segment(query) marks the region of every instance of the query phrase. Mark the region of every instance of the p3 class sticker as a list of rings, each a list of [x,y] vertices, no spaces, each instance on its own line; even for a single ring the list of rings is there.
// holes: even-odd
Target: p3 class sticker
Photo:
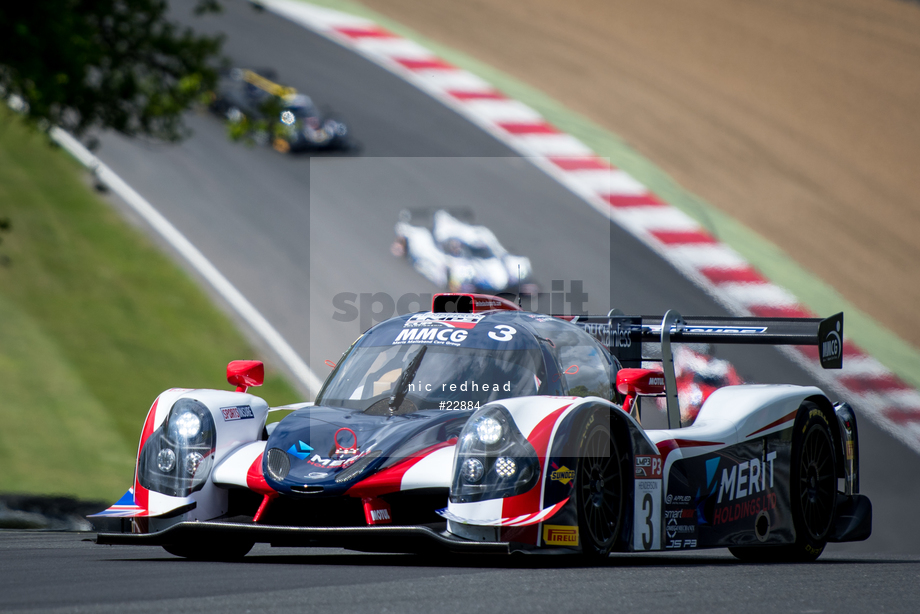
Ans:
[[[660,455],[635,456],[635,477],[640,478],[660,479],[662,476],[662,459]]]
[[[634,484],[634,551],[640,551],[661,550],[662,492],[662,479],[635,479]]]

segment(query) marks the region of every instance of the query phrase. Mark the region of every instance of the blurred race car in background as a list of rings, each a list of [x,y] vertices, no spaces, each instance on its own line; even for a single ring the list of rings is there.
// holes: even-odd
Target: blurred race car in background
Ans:
[[[486,227],[464,222],[445,210],[438,210],[433,213],[431,227],[412,224],[413,212],[403,210],[395,227],[396,239],[391,250],[396,257],[404,256],[412,263],[416,270],[436,285],[452,292],[476,292],[490,294],[537,294],[538,287],[534,282],[529,258],[511,254],[502,246],[493,232]],[[416,211],[415,216],[426,213]]]
[[[261,121],[267,125],[255,128],[253,137],[261,144],[271,144],[274,149],[283,153],[312,151],[349,150],[356,148],[350,136],[348,128],[343,122],[323,115],[308,96],[298,93],[296,89],[280,85],[271,80],[274,76],[273,71],[267,70],[256,71],[242,68],[234,68],[221,76],[209,107],[212,112],[225,118],[235,125],[248,128]]]
[[[713,346],[695,344],[694,346],[680,345],[674,348],[674,361],[677,391],[679,399],[682,426],[687,426],[695,421],[702,405],[717,390],[726,386],[740,385],[745,383],[730,362],[712,356]],[[664,399],[658,398],[658,404],[661,410],[666,411]]]

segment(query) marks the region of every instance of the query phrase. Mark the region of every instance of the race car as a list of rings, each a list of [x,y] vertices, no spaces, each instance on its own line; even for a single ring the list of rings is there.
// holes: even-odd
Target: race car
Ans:
[[[345,351],[313,401],[279,409],[294,410],[277,423],[265,424],[271,408],[247,389],[263,382],[263,363],[237,360],[228,366],[228,380],[236,391],[171,389],[162,393],[150,408],[141,433],[134,484],[120,501],[92,519],[105,529],[96,538],[98,544],[157,545],[178,556],[200,559],[242,558],[257,542],[275,546],[338,547],[371,552],[515,552],[579,553],[594,561],[615,552],[642,552],[727,547],[740,559],[810,561],[820,556],[827,543],[863,540],[871,534],[871,502],[859,492],[858,434],[855,411],[845,403],[834,403],[817,386],[741,385],[722,387],[708,396],[692,424],[682,428],[671,345],[681,342],[815,345],[824,368],[842,367],[842,313],[825,319],[686,317],[670,311],[663,316],[553,316],[523,311],[513,303],[494,296],[454,293],[435,295],[431,311],[399,316],[371,327]],[[669,429],[643,429],[639,398],[664,395]],[[653,342],[660,347],[660,367],[643,369],[643,346]]]
[[[308,96],[298,93],[296,89],[280,85],[269,78],[274,76],[272,71],[262,70],[263,75],[251,69],[234,68],[222,75],[210,105],[211,111],[225,118],[237,126],[248,126],[254,121],[265,120],[266,126],[255,131],[255,141],[270,143],[274,149],[282,153],[330,150],[349,150],[354,148],[348,128],[343,122],[324,116]]]
[[[403,210],[395,227],[396,239],[391,250],[394,255],[406,257],[421,274],[438,286],[453,292],[478,292],[490,294],[536,294],[538,286],[534,283],[530,261],[527,257],[512,255],[502,246],[493,232],[485,226],[469,224],[458,219],[445,210],[438,210],[433,213],[431,229],[423,225],[412,225],[412,212]]]

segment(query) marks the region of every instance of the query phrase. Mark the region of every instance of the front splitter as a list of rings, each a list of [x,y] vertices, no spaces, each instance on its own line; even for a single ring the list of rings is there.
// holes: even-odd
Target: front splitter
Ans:
[[[96,544],[148,546],[179,545],[202,540],[226,542],[244,542],[267,543],[277,547],[333,547],[365,552],[413,553],[439,552],[508,554],[512,550],[510,542],[479,542],[460,539],[436,531],[426,526],[320,527],[272,526],[224,522],[182,522],[156,533],[98,533]]]

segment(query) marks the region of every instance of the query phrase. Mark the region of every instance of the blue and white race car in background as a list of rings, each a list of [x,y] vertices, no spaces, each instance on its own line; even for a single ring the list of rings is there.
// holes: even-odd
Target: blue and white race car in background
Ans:
[[[433,213],[431,228],[412,224],[412,214],[408,211],[402,211],[395,227],[396,237],[392,250],[393,255],[406,257],[420,273],[440,288],[445,288],[452,292],[478,292],[490,294],[535,294],[538,288],[534,281],[529,258],[511,254],[502,246],[493,232],[486,227],[463,222],[444,210],[438,210]]]
[[[228,380],[237,391],[169,389],[155,399],[142,428],[134,485],[118,503],[96,516],[99,544],[157,545],[178,556],[203,559],[239,559],[258,542],[279,546],[340,547],[362,551],[417,552],[498,552],[523,551],[578,552],[595,560],[613,553],[727,547],[741,559],[811,561],[822,553],[827,543],[863,540],[871,533],[871,503],[860,493],[857,415],[846,403],[835,403],[816,386],[734,384],[711,392],[690,424],[682,427],[671,343],[795,344],[816,346],[824,368],[842,367],[842,313],[826,319],[683,317],[672,311],[661,317],[611,315],[557,317],[527,312],[499,297],[470,294],[436,294],[431,311],[399,316],[370,328],[344,353],[313,402],[294,405],[280,422],[267,425],[268,404],[246,390],[263,382],[262,362],[238,360],[228,366]],[[643,428],[639,398],[664,395],[669,429]],[[642,345],[660,345],[660,369],[643,368]]]

